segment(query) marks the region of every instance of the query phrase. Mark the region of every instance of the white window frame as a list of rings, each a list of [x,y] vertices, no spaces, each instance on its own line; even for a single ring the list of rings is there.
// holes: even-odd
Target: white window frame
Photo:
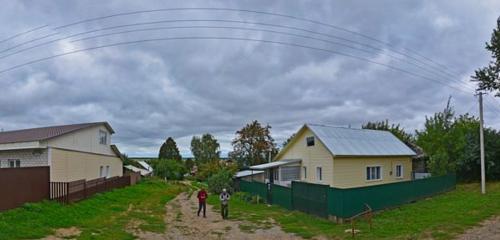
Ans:
[[[8,168],[19,168],[21,167],[21,163],[20,159],[8,159],[7,164]]]
[[[366,182],[381,181],[383,180],[383,167],[380,165],[369,165],[364,168],[365,175],[365,180]],[[369,177],[367,172],[368,168],[378,168],[376,167],[380,168],[380,172],[379,174],[380,178],[372,179],[367,178]],[[370,173],[372,172],[370,169]]]
[[[323,180],[323,176],[322,172],[323,174],[322,168],[321,166],[317,166],[316,169],[316,181],[318,182],[322,182]]]
[[[100,130],[99,129],[99,133],[98,137],[99,135],[98,141],[99,139],[99,144],[103,145],[107,145],[108,141],[108,133],[106,131]]]
[[[404,168],[403,164],[396,164],[395,167],[395,178],[400,179],[404,178]],[[398,167],[402,168],[401,169],[400,174],[398,177]]]
[[[106,165],[106,173],[105,171],[106,175],[106,178],[109,178],[111,174],[110,168],[109,164],[107,167]]]
[[[99,176],[100,178],[104,177],[104,166],[100,166],[99,171]]]
[[[306,179],[307,179],[307,166],[303,166],[303,178]]]
[[[276,183],[276,181],[279,182],[280,180],[280,168],[275,168],[273,171],[273,178]]]

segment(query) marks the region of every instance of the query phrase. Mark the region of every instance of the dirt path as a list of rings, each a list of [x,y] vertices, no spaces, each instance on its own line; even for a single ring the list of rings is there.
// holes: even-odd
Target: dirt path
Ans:
[[[497,216],[482,222],[481,225],[468,230],[463,234],[458,237],[457,240],[496,240],[500,239],[500,216]]]
[[[207,218],[199,217],[196,214],[198,206],[197,198],[194,193],[189,199],[187,193],[182,193],[166,205],[166,212],[165,221],[167,225],[167,229],[165,234],[160,234],[137,232],[135,234],[139,239],[154,240],[165,240],[190,239],[194,240],[203,239],[247,239],[251,240],[264,239],[274,239],[293,240],[302,238],[283,232],[277,225],[267,229],[260,229],[245,231],[240,230],[240,225],[246,226],[248,223],[240,221],[230,220],[222,220],[220,214],[214,211],[211,206],[207,204]]]

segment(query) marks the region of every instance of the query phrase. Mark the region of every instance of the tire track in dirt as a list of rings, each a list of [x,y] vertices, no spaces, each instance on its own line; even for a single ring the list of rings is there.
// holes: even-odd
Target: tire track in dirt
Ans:
[[[276,225],[267,229],[258,229],[252,232],[242,231],[239,226],[251,225],[252,224],[244,221],[227,220],[223,220],[219,213],[215,212],[211,206],[207,204],[207,218],[197,216],[198,201],[194,193],[191,197],[185,192],[180,194],[166,205],[166,213],[165,220],[167,227],[165,234],[159,234],[143,232],[136,232],[135,234],[139,239],[150,240],[175,240],[222,239],[235,239],[250,240],[266,239],[289,240],[298,240],[303,238],[282,231],[280,227]]]

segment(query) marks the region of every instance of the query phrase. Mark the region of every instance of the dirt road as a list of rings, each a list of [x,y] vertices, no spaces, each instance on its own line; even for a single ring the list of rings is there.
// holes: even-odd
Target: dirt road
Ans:
[[[500,216],[497,216],[482,222],[480,226],[467,230],[466,232],[458,237],[457,240],[496,240],[500,239]]]
[[[187,193],[182,193],[167,204],[165,220],[167,227],[165,234],[159,234],[143,232],[137,232],[133,233],[140,239],[151,240],[170,240],[185,239],[189,240],[208,239],[250,239],[254,240],[261,239],[293,240],[302,238],[283,232],[277,225],[267,229],[259,229],[247,231],[242,231],[239,226],[241,225],[246,226],[251,224],[245,222],[232,220],[222,220],[220,214],[214,211],[211,206],[207,204],[207,217],[203,218],[202,216],[198,217],[196,213],[198,206],[197,198],[194,193],[189,199]]]

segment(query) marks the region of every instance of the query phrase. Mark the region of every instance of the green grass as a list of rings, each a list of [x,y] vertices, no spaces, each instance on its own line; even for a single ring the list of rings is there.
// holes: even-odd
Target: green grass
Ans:
[[[165,232],[165,225],[163,218],[165,209],[164,205],[186,188],[179,185],[169,184],[156,180],[147,180],[133,186],[97,195],[77,203],[64,206],[57,203],[48,201],[32,204],[27,204],[20,208],[0,213],[0,239],[28,239],[41,238],[54,233],[54,229],[73,227],[79,228],[82,232],[78,239],[135,239],[132,235],[126,231],[126,226],[132,221],[138,222],[140,230],[155,232]]]
[[[425,239],[429,238],[440,239],[451,239],[465,230],[477,225],[483,220],[500,213],[500,183],[488,183],[488,194],[482,197],[479,184],[469,184],[457,185],[457,189],[451,192],[392,209],[377,213],[373,219],[373,228],[370,232],[368,224],[364,221],[358,222],[356,228],[362,231],[356,235],[356,239]],[[253,204],[245,201],[236,194],[230,201],[229,214],[229,219],[245,220],[249,223],[240,225],[243,231],[252,231],[259,228],[267,228],[272,227],[273,221],[281,226],[283,230],[307,238],[322,235],[334,239],[351,239],[350,234],[343,231],[350,228],[350,224],[336,224],[325,219],[309,215],[296,211],[289,211],[278,206],[268,206],[264,204]],[[217,196],[209,196],[208,203],[214,205],[215,209],[219,209],[219,204]]]

